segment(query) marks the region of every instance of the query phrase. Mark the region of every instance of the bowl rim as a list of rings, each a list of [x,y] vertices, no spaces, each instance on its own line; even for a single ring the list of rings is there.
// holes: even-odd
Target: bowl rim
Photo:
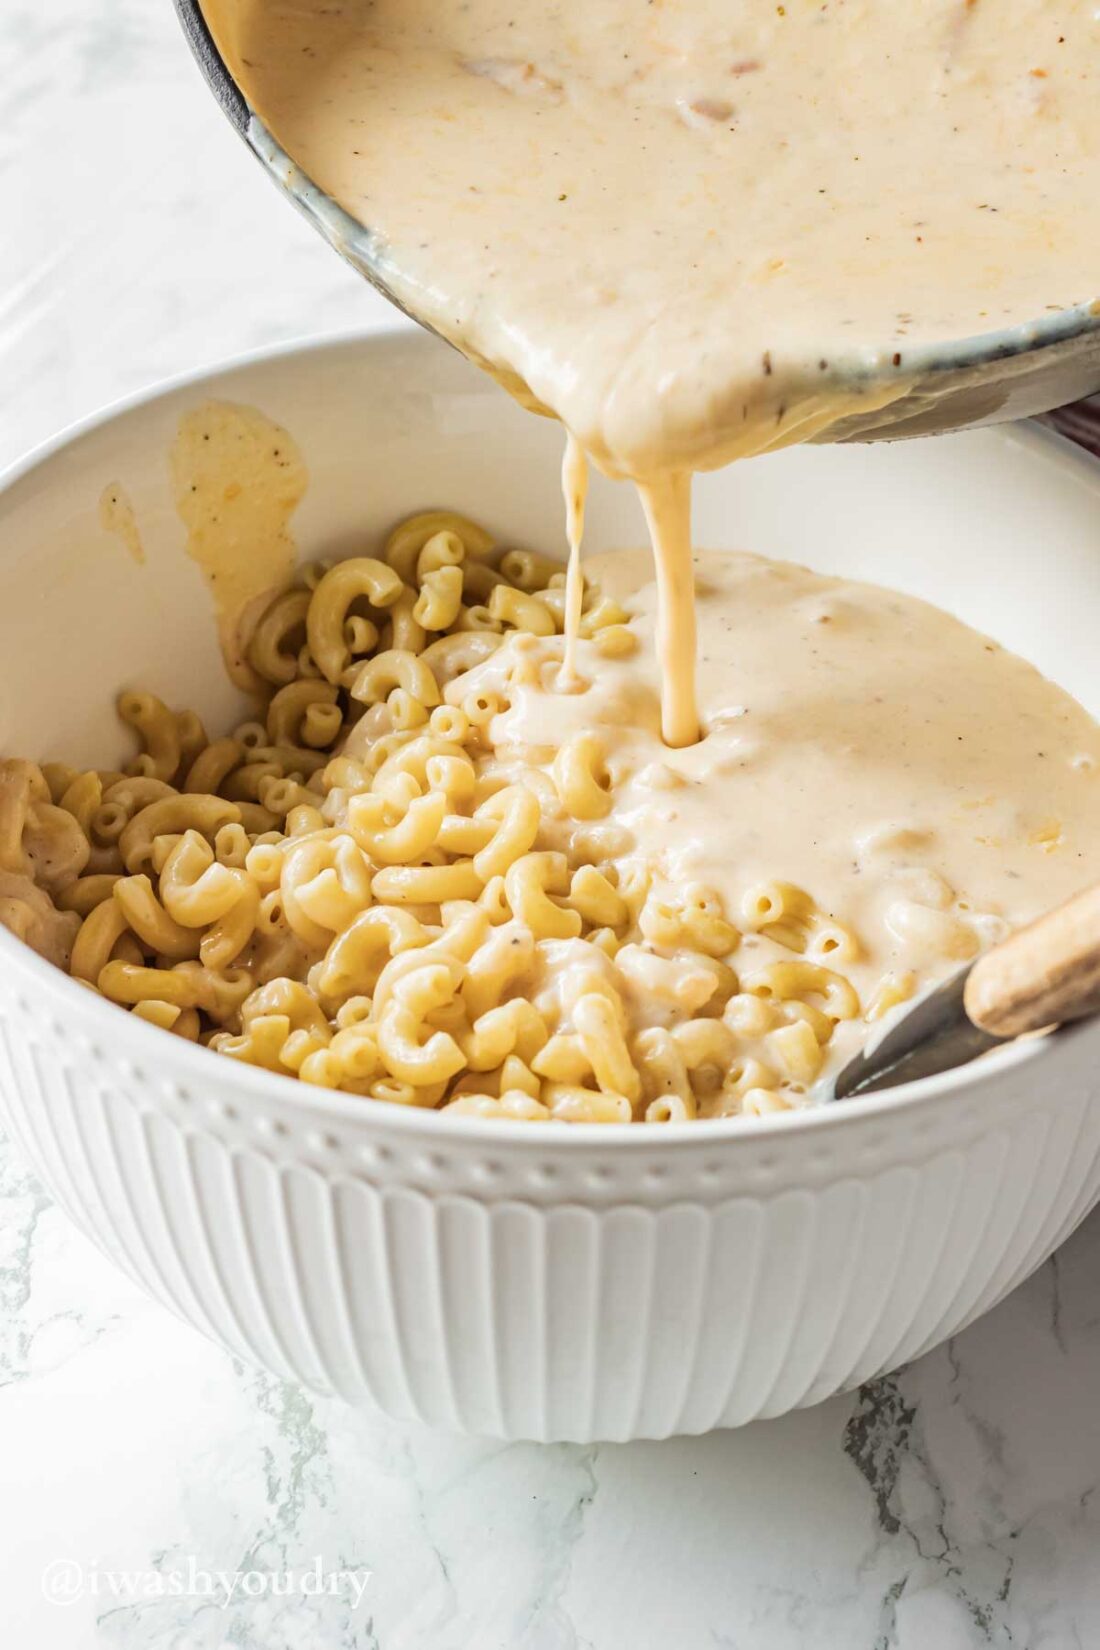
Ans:
[[[1013,1066],[1045,1060],[1091,1030],[1087,1019],[1042,1038],[1011,1043],[966,1066],[869,1094],[755,1118],[731,1117],[662,1124],[659,1129],[639,1128],[633,1123],[597,1123],[569,1129],[554,1121],[524,1122],[467,1116],[451,1117],[434,1110],[385,1104],[376,1119],[392,1132],[435,1135],[475,1144],[528,1142],[542,1148],[567,1141],[575,1152],[599,1142],[635,1150],[661,1143],[676,1149],[721,1143],[723,1148],[813,1130],[830,1129],[904,1110],[971,1089]],[[327,353],[340,354],[350,346],[368,350],[399,344],[416,349],[441,350],[444,341],[408,322],[397,321],[380,326],[304,335],[246,350],[215,363],[173,374],[112,400],[65,426],[0,471],[0,501],[15,485],[72,445],[134,411],[180,392],[240,371]],[[221,1083],[301,1109],[307,1119],[363,1125],[371,1120],[372,1108],[359,1096],[322,1088],[223,1057],[212,1070],[213,1051],[171,1035],[131,1015],[126,1015],[127,1035],[155,1066],[158,1050],[198,1078],[220,1076]],[[0,925],[0,969],[20,975],[101,1025],[107,1036],[115,1014],[126,1014],[119,1005],[103,1001]],[[1056,430],[1027,421],[1002,425],[1003,434],[1058,459],[1100,490],[1100,462]]]

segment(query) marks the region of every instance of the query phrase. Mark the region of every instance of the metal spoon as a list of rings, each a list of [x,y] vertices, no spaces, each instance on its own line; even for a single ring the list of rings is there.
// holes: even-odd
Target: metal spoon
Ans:
[[[1021,930],[921,998],[882,1037],[847,1063],[820,1097],[826,1101],[877,1091],[963,1065],[1002,1043],[1100,1012],[1100,887],[1094,886]]]

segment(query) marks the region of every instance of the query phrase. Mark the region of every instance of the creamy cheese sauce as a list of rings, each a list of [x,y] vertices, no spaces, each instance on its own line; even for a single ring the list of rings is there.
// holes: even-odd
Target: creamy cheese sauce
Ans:
[[[990,331],[1098,295],[1096,199],[1100,191],[1100,26],[1092,0],[835,0],[766,5],[743,0],[554,0],[540,6],[489,0],[204,0],[217,41],[251,104],[303,171],[383,239],[415,310],[559,416],[600,464],[624,474],[707,466],[772,442],[771,423],[797,435],[828,413],[819,388],[838,358],[888,366],[914,344]]]
[[[855,408],[887,403],[905,390],[912,347],[994,331],[1098,296],[1100,22],[1093,4],[1027,0],[799,0],[768,6],[735,0],[567,0],[535,6],[491,0],[205,0],[206,15],[229,67],[259,115],[303,172],[381,239],[391,285],[406,304],[528,402],[555,413],[602,469],[641,481],[667,608],[660,628],[667,742],[689,744],[698,733],[691,676],[689,471],[823,433]]]
[[[674,892],[699,883],[718,894],[730,922],[746,928],[733,961],[740,975],[792,955],[791,947],[752,927],[744,900],[751,889],[778,876],[806,890],[819,909],[849,927],[858,942],[858,956],[835,963],[870,1007],[884,974],[913,972],[922,985],[945,974],[1094,878],[1100,850],[1100,729],[1084,709],[1027,663],[932,605],[884,588],[822,576],[799,567],[738,553],[696,553],[701,740],[686,749],[670,750],[661,738],[659,666],[653,643],[660,605],[644,551],[595,556],[588,567],[604,593],[624,602],[641,645],[626,659],[599,657],[591,641],[578,642],[578,668],[589,687],[567,698],[553,691],[564,639],[519,640],[537,659],[536,682],[517,686],[512,643],[507,642],[454,691],[495,690],[512,703],[490,726],[496,766],[511,782],[519,778],[539,789],[547,844],[601,863],[640,857]],[[583,825],[562,816],[546,774],[562,744],[589,729],[603,742],[613,805],[606,819]],[[833,1070],[867,1035],[864,1019],[838,1023],[828,1056]],[[652,1018],[655,1000],[641,991],[634,1006],[641,1024]]]

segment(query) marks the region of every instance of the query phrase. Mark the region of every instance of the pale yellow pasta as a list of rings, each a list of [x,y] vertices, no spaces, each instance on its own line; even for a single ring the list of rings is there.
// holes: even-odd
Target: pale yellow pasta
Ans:
[[[523,1090],[506,1090],[497,1097],[488,1094],[464,1093],[443,1106],[442,1111],[451,1115],[510,1121],[548,1121],[551,1116],[550,1110],[535,1097]]]
[[[505,552],[500,560],[500,572],[507,581],[527,593],[544,590],[554,576],[561,573],[561,565],[536,552],[516,549]]]
[[[143,944],[159,956],[173,962],[198,957],[200,936],[196,928],[187,928],[175,921],[161,904],[148,874],[140,874],[119,878],[113,887],[113,896],[121,908],[129,927]]]
[[[406,583],[412,582],[420,553],[430,540],[440,533],[453,534],[461,543],[467,557],[484,559],[493,549],[493,539],[486,531],[474,522],[454,511],[439,510],[420,513],[401,523],[389,536],[384,551],[385,559]]]
[[[617,928],[628,920],[629,912],[625,901],[604,873],[589,864],[577,868],[572,875],[569,891],[569,903],[581,916],[583,921],[601,928]]]
[[[396,602],[388,611],[387,620],[380,639],[383,650],[396,650],[418,655],[425,649],[429,634],[414,616],[418,593],[415,588],[404,587]]]
[[[531,1068],[516,1053],[506,1057],[501,1066],[498,1082],[498,1092],[502,1095],[521,1091],[536,1099],[540,1091],[540,1081]]]
[[[50,791],[42,773],[34,764],[18,759],[5,759],[0,764],[0,868],[17,873],[24,873],[27,867],[23,844],[23,838],[32,802],[49,800]]]
[[[224,917],[239,900],[247,874],[219,864],[209,843],[197,830],[186,830],[171,849],[160,872],[160,891],[167,911],[175,921],[189,927],[203,927]]]
[[[966,961],[975,956],[980,948],[980,942],[973,928],[949,910],[934,909],[910,900],[897,900],[890,903],[885,915],[886,926],[890,933],[905,946],[907,953],[924,961],[933,961],[945,958],[957,962]]]
[[[610,627],[622,627],[630,617],[619,603],[608,597],[604,596],[593,601],[583,613],[580,625],[581,637],[590,638],[598,634],[600,630]]]
[[[502,1001],[509,989],[531,971],[536,957],[535,939],[529,929],[518,927],[510,922],[492,929],[469,957],[460,990],[470,1019],[475,1022],[494,1005]],[[479,913],[489,921],[493,919],[479,903]]]
[[[231,823],[219,829],[215,834],[213,846],[218,863],[235,868],[244,868],[252,844],[244,824]]]
[[[666,958],[635,943],[627,943],[616,953],[615,965],[637,991],[641,992],[685,1016],[691,1016],[716,999],[724,985],[719,963],[703,957]]]
[[[437,971],[432,977],[437,983],[445,973],[450,982],[450,992],[431,1004],[425,1011],[433,1023],[452,1028],[465,1028],[468,1017],[457,997],[465,972],[461,932],[457,937],[458,950],[452,949],[452,934],[443,934],[422,948],[399,952],[385,963],[375,983],[373,994],[373,1012],[376,1019],[380,1018],[390,1003],[401,981],[418,970],[430,968]],[[477,929],[466,933],[470,950],[477,944]]]
[[[371,886],[374,897],[378,902],[402,905],[438,904],[450,900],[474,899],[481,891],[482,885],[471,860],[459,860],[452,863],[392,866],[378,871],[374,877]]]
[[[265,782],[283,778],[283,768],[281,762],[270,760],[247,761],[235,770],[223,784],[222,790],[225,797],[235,802],[247,802],[260,805],[261,787]]]
[[[175,798],[178,794],[172,785],[154,778],[134,775],[122,777],[109,783],[104,778],[103,806],[118,806],[128,821],[143,809],[156,801]]]
[[[592,1074],[592,1068],[579,1035],[572,1032],[560,1032],[549,1038],[544,1046],[532,1059],[531,1068],[540,1077],[554,1082],[573,1086],[583,1084]]]
[[[751,1088],[743,1095],[741,1103],[741,1114],[748,1116],[764,1116],[770,1114],[791,1111],[791,1102],[779,1091],[760,1088]]]
[[[79,776],[79,770],[65,763],[57,762],[44,762],[38,766],[38,770],[45,782],[50,799],[59,804],[66,790]],[[99,774],[101,783],[104,775]]]
[[[891,970],[883,975],[871,995],[865,1013],[865,1019],[871,1023],[878,1021],[902,1003],[913,997],[917,986],[916,974],[909,970],[895,971]]]
[[[474,598],[477,603],[487,602],[493,588],[501,582],[507,582],[502,574],[488,563],[471,560],[468,556],[464,564],[464,596]]]
[[[281,1056],[291,1034],[290,1021],[284,1016],[273,1014],[265,1016],[256,1016],[238,1036],[227,1032],[216,1034],[209,1045],[219,1053],[252,1065],[276,1072],[284,1070]],[[304,1068],[299,1068],[298,1075],[308,1081]]]
[[[175,713],[180,745],[180,771],[185,772],[209,742],[203,722],[194,709],[185,709]]]
[[[479,732],[485,729],[502,708],[502,701],[496,693],[482,690],[468,695],[462,702],[462,709],[471,727]]]
[[[493,619],[533,636],[546,636],[555,634],[557,627],[554,615],[545,603],[536,598],[503,583],[494,587],[488,602],[488,610]]]
[[[623,1096],[575,1086],[550,1083],[544,1086],[542,1097],[552,1120],[575,1123],[628,1123],[632,1120],[633,1110],[630,1100]]]
[[[195,759],[188,769],[182,788],[186,793],[213,794],[220,790],[228,776],[241,764],[244,752],[236,739],[227,737],[211,742]]]
[[[261,898],[259,887],[249,879],[243,877],[238,880],[239,900],[223,916],[210,925],[200,941],[199,956],[203,964],[214,971],[224,969],[238,958],[249,942],[257,926]]]
[[[739,1102],[743,1096],[753,1090],[768,1090],[778,1085],[780,1078],[774,1069],[758,1059],[748,1057],[736,1059],[725,1074],[722,1086],[723,1095]]]
[[[862,956],[862,949],[854,931],[831,917],[817,912],[812,920],[805,947],[806,954],[813,959],[827,962],[831,965],[856,962]]]
[[[444,632],[456,622],[462,602],[463,578],[461,567],[445,565],[424,573],[419,594],[413,609],[413,619],[428,632]]]
[[[496,651],[503,641],[503,635],[478,630],[444,636],[426,646],[421,656],[422,661],[432,672],[436,682],[445,688],[459,677],[482,663]]]
[[[121,719],[137,731],[145,744],[145,766],[137,771],[167,782],[173,777],[180,765],[181,749],[179,726],[175,716],[161,700],[152,694],[127,692],[119,696],[118,711]]]
[[[402,951],[427,945],[430,937],[416,917],[398,907],[379,905],[363,912],[333,940],[324,958],[319,978],[319,986],[324,997],[344,999],[372,993],[386,960]]]
[[[395,688],[390,693],[386,701],[387,709],[392,726],[397,730],[403,731],[425,727],[428,721],[429,713],[422,703],[402,688]]]
[[[269,842],[255,844],[248,850],[245,860],[245,868],[249,876],[264,893],[271,892],[279,886],[281,880],[284,851],[283,845]]]
[[[620,1094],[634,1103],[641,1095],[641,1081],[626,1044],[620,1018],[605,994],[586,994],[579,999],[573,1010],[573,1020],[582,1049],[600,1089],[606,1093]]]
[[[465,547],[460,537],[452,531],[444,529],[429,537],[416,558],[415,580],[422,588],[426,579],[433,573],[443,569],[459,570],[465,559]]]
[[[426,783],[436,792],[445,796],[450,810],[472,803],[477,790],[477,774],[472,763],[466,755],[457,755],[441,752],[428,758],[425,767]]]
[[[666,1027],[651,1027],[640,1032],[634,1041],[633,1053],[646,1103],[645,1121],[663,1121],[684,1120],[697,1114],[697,1107],[684,1054],[673,1035]]]
[[[841,975],[818,964],[805,961],[785,961],[771,964],[745,977],[744,986],[748,991],[783,999],[819,996],[825,1004],[825,1012],[835,1019],[844,1020],[856,1018],[860,1008],[858,996],[850,982]]]
[[[685,1097],[670,1093],[658,1097],[647,1105],[644,1112],[644,1122],[654,1124],[689,1121],[698,1116],[698,1109],[693,1096]]]
[[[458,1040],[467,1066],[473,1072],[486,1072],[502,1065],[509,1056],[516,1056],[527,1066],[547,1041],[548,1036],[544,1021],[533,1006],[523,998],[515,998],[483,1013],[468,1031],[459,1035]]]
[[[470,729],[470,719],[461,707],[443,704],[432,710],[429,722],[430,733],[449,743],[455,743],[462,746],[468,737]]]
[[[112,898],[95,906],[83,920],[72,947],[70,973],[76,978],[97,983],[101,973],[113,954],[120,939],[130,931],[127,917],[121,906]]]
[[[684,1021],[673,1028],[671,1036],[687,1070],[692,1073],[708,1067],[722,1074],[728,1071],[735,1060],[737,1049],[737,1040],[730,1028],[723,1020],[708,1018],[697,1018]]]
[[[494,823],[497,827],[490,842],[474,856],[475,871],[484,883],[503,874],[533,846],[538,831],[541,815],[537,798],[525,785],[513,785],[499,791],[480,805],[473,816],[477,821]]]
[[[505,874],[505,886],[509,904],[514,915],[539,939],[569,939],[579,937],[583,925],[579,911],[554,903],[550,895],[567,893],[569,885],[567,862],[564,855],[556,852],[525,853],[510,866]]]
[[[120,880],[120,873],[100,873],[77,878],[57,894],[55,903],[60,910],[74,912],[84,917],[106,900],[111,898],[114,885]]]
[[[451,971],[440,962],[416,968],[397,984],[392,1001],[381,1015],[378,1025],[378,1046],[387,1069],[391,1075],[414,1086],[444,1082],[462,1069],[465,1062],[461,1049],[449,1033],[428,1028],[426,1017],[430,1009],[451,998],[454,989]]]
[[[808,921],[814,913],[814,902],[806,892],[792,884],[780,881],[773,881],[755,885],[746,890],[741,903],[741,913],[745,926],[754,932],[785,919]]]
[[[195,1015],[194,1023],[197,1031],[197,1015],[195,1010],[183,1010],[178,1005],[159,999],[145,999],[134,1006],[133,1012],[135,1016],[144,1020],[165,1030],[173,1030],[178,1024],[184,1014]]]
[[[293,842],[283,854],[279,887],[286,921],[292,932],[308,946],[318,950],[325,950],[335,934],[346,928],[371,902],[371,869],[358,844],[349,836],[335,836],[327,830]]]
[[[140,809],[129,821],[119,838],[119,848],[127,871],[134,873],[144,869],[151,860],[153,840],[158,836],[187,833],[192,838],[212,837],[223,825],[240,822],[240,813],[233,803],[212,795],[177,795],[155,801]]]
[[[300,782],[291,778],[269,774],[260,780],[258,787],[259,801],[268,811],[285,820],[296,810],[302,808],[312,808],[314,797]]]
[[[166,970],[116,960],[105,963],[96,980],[100,993],[119,1004],[135,1005],[145,1000],[164,1001],[182,1009],[199,1008],[201,992],[197,980],[174,969]]]
[[[292,745],[299,741],[306,714],[310,708],[320,706],[335,707],[338,693],[336,686],[326,681],[314,680],[296,680],[279,689],[272,698],[267,710],[266,727],[269,739],[273,745],[285,744]]]
[[[766,1041],[767,1048],[777,1066],[791,1082],[809,1087],[820,1074],[823,1062],[823,1050],[806,1020],[797,1020],[770,1033]]]
[[[401,688],[427,710],[441,703],[439,690],[430,666],[420,657],[406,649],[392,648],[374,656],[360,667],[350,690],[353,698],[366,705],[375,704],[385,699],[396,688]]]
[[[820,1046],[825,1046],[833,1036],[836,1023],[827,1012],[811,1003],[797,998],[790,998],[774,1003],[773,1010],[777,1023],[788,1024],[800,1021],[807,1023]]]
[[[299,673],[298,656],[301,642],[295,640],[303,634],[312,593],[307,589],[294,588],[278,595],[266,608],[254,627],[246,649],[246,657],[253,670],[266,681],[278,685],[292,682]]]
[[[353,657],[371,652],[378,643],[380,633],[377,624],[360,614],[352,614],[345,620],[344,629],[345,643],[349,652]],[[302,670],[302,673],[315,676],[321,674],[310,656],[310,661],[313,665],[313,671]]]
[[[683,943],[715,959],[727,957],[737,948],[741,934],[723,915],[721,902],[713,890],[700,883],[691,883],[684,889],[679,903],[680,919]]]
[[[775,1004],[750,992],[739,992],[730,997],[723,1010],[723,1021],[741,1039],[754,1039],[762,1037],[779,1022],[778,1008]]]
[[[86,837],[90,836],[93,818],[102,801],[103,787],[99,774],[92,770],[74,777],[58,800],[58,805],[72,816]]]
[[[611,622],[596,631],[592,639],[597,654],[604,658],[621,658],[628,657],[636,651],[639,644],[636,634],[626,624]]]
[[[352,658],[345,636],[344,626],[353,602],[363,597],[376,609],[390,608],[402,594],[403,582],[394,569],[382,561],[369,557],[359,557],[338,563],[326,572],[312,593],[306,616],[306,631],[309,650],[323,677],[330,683],[339,683]]]
[[[347,806],[348,828],[364,854],[377,866],[407,865],[418,860],[436,843],[448,806],[447,796],[438,790],[408,801],[403,813],[382,796],[370,793],[351,798]]]
[[[605,753],[600,739],[594,734],[587,732],[575,736],[560,748],[553,762],[553,777],[561,804],[572,817],[583,820],[604,818],[610,810],[612,801],[610,781],[605,764]]]

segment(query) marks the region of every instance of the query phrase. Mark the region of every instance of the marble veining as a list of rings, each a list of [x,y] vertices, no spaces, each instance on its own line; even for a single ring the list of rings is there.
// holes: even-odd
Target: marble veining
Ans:
[[[811,1411],[709,1438],[598,1448],[510,1446],[435,1434],[347,1410],[236,1364],[146,1298],[68,1225],[5,1142],[0,1158],[0,1643],[38,1650],[655,1650],[1090,1650],[1100,1642],[1100,1214],[992,1314],[910,1368]],[[0,183],[8,231],[0,235],[0,464],[117,395],[231,353],[307,331],[388,324],[393,315],[282,203],[216,111],[189,59],[167,0],[6,0],[0,45],[6,116],[0,126]],[[197,1570],[277,1573],[319,1561],[326,1571],[371,1572],[358,1607],[344,1596],[125,1596],[125,1580]],[[115,1574],[119,1590],[56,1602],[43,1595],[43,1574],[60,1560]]]

